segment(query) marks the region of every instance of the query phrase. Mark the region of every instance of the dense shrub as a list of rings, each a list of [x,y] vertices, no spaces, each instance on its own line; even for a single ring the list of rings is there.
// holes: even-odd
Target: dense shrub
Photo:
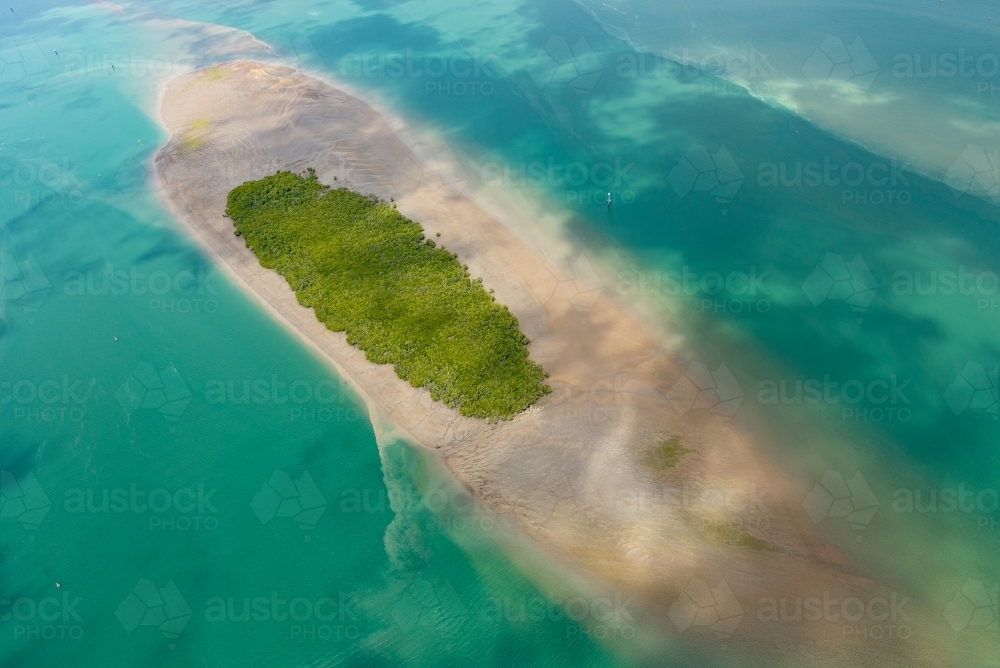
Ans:
[[[541,367],[528,358],[527,339],[519,329],[517,319],[471,278],[453,254],[424,237],[421,225],[402,216],[391,204],[344,189],[332,189],[319,183],[311,169],[305,178],[287,171],[240,185],[229,193],[226,213],[263,266],[274,269],[286,278],[301,304],[313,308],[319,320],[333,331],[345,331],[349,342],[361,348],[371,362],[393,364],[398,375],[416,387],[427,387],[433,398],[459,409],[463,415],[490,419],[505,418],[525,409],[548,391]]]

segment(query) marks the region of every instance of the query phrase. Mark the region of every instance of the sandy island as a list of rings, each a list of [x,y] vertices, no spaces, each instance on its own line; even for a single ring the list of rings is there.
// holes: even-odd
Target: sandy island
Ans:
[[[940,665],[947,648],[935,646],[941,635],[917,629],[940,629],[940,611],[924,611],[913,601],[905,609],[912,632],[908,639],[888,637],[876,641],[847,635],[843,621],[777,623],[761,613],[762,600],[821,598],[890,598],[892,586],[864,576],[816,532],[802,508],[803,490],[755,447],[751,437],[707,410],[677,411],[666,394],[684,374],[673,344],[641,327],[610,291],[574,273],[571,259],[553,261],[448,183],[448,176],[427,167],[402,132],[366,103],[326,83],[286,67],[238,61],[174,78],[165,92],[160,113],[171,139],[157,154],[155,169],[162,198],[207,250],[274,315],[323,353],[367,400],[377,430],[385,420],[415,442],[436,450],[456,476],[495,514],[515,524],[545,550],[576,571],[640,596],[643,625],[658,625],[707,652],[772,665]],[[515,314],[531,342],[530,355],[549,372],[553,393],[513,420],[493,424],[463,417],[398,378],[390,365],[373,365],[339,333],[329,332],[296,298],[282,277],[262,268],[223,215],[227,193],[238,184],[285,169],[298,172],[313,166],[322,182],[395,199],[399,209],[450,250]],[[675,467],[656,472],[643,463],[646,450],[667,434],[680,434],[691,451]],[[749,526],[746,535],[718,527]],[[717,611],[696,614],[700,605]]]

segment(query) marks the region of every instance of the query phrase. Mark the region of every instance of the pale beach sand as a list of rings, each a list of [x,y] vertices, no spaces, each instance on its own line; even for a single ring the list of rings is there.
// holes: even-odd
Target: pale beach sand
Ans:
[[[845,635],[842,623],[790,624],[758,619],[761,599],[889,597],[893,586],[865,577],[815,531],[802,506],[805,491],[756,447],[751,436],[706,409],[679,411],[666,394],[684,374],[677,338],[641,325],[621,298],[583,270],[570,244],[556,252],[483,210],[442,172],[430,168],[400,128],[359,98],[289,68],[238,61],[174,78],[162,98],[161,116],[172,137],[155,158],[161,197],[204,247],[279,320],[324,354],[367,401],[376,429],[391,429],[439,453],[450,469],[492,512],[518,526],[540,546],[575,571],[641,595],[643,619],[713,650],[718,637],[772,665],[798,665],[820,659],[840,665],[939,665],[943,647],[931,646],[941,635],[917,630],[940,626],[940,611],[922,611],[914,601],[906,609],[913,632],[908,639],[886,638],[877,643]],[[262,268],[223,215],[227,192],[240,183],[286,169],[299,172],[313,166],[322,182],[394,199],[402,213],[423,225],[428,236],[455,253],[516,316],[530,340],[530,355],[548,371],[553,392],[515,419],[493,424],[463,417],[398,378],[390,365],[373,365],[339,333],[330,332],[300,305],[282,277]],[[646,449],[668,434],[680,434],[691,451],[672,469],[655,472],[642,463]],[[771,549],[741,547],[704,528],[740,522]],[[713,606],[720,612],[714,619],[689,615],[693,605]],[[691,632],[688,627],[710,626],[714,634]]]

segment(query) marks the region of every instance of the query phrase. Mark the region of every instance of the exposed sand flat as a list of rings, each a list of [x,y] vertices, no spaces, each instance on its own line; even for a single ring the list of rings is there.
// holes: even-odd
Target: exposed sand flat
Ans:
[[[780,623],[757,618],[761,599],[889,597],[892,587],[854,574],[839,551],[817,535],[802,508],[803,490],[755,449],[751,438],[695,402],[692,410],[678,411],[666,395],[685,372],[661,337],[649,334],[614,300],[618,298],[574,268],[572,257],[550,260],[428,168],[382,116],[360,99],[288,68],[239,61],[178,77],[167,88],[160,112],[172,138],[156,157],[156,173],[164,199],[201,242],[274,313],[327,355],[364,396],[376,413],[419,443],[438,451],[451,469],[491,510],[517,524],[548,552],[610,584],[643,594],[645,616],[711,651],[731,642],[729,652],[766,657],[770,665],[800,665],[812,658],[848,665],[939,665],[942,648],[931,647],[937,635],[917,628],[940,628],[940,610],[922,612],[915,601],[905,607],[913,632],[908,640],[845,637],[843,622]],[[452,250],[517,317],[531,342],[531,356],[549,372],[553,393],[513,420],[495,424],[466,418],[398,378],[390,365],[373,365],[339,333],[330,332],[298,303],[283,278],[261,266],[223,215],[227,192],[238,184],[285,169],[299,171],[315,167],[322,182],[394,198],[401,212],[424,225],[427,235]],[[647,449],[667,434],[680,434],[692,451],[673,469],[654,471],[642,462]],[[773,549],[744,548],[705,526],[724,526],[739,520]],[[710,619],[674,602],[694,600],[725,613]]]

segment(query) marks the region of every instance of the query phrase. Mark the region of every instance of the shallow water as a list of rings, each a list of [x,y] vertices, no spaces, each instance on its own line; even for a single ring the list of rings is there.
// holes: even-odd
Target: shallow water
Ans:
[[[473,662],[500,665],[707,665],[747,658],[690,655],[677,628],[645,629],[625,608],[611,618],[595,612],[603,601],[486,520],[433,460],[388,436],[378,445],[364,405],[327,368],[215,271],[155,199],[144,163],[165,136],[155,119],[156,88],[170,73],[240,55],[275,58],[345,82],[440,142],[470,184],[531,202],[565,219],[563,233],[614,265],[618,293],[651,303],[654,315],[684,333],[693,360],[730,370],[743,397],[731,419],[749,430],[810,489],[860,475],[872,497],[854,491],[852,504],[877,510],[848,522],[820,509],[814,520],[858,564],[941,614],[939,633],[983,650],[981,665],[995,665],[996,600],[967,620],[948,605],[998,580],[1000,457],[996,416],[998,210],[989,190],[992,108],[982,96],[958,97],[956,78],[936,77],[926,86],[888,75],[890,55],[980,48],[985,33],[966,10],[947,8],[949,31],[933,31],[945,18],[847,6],[803,19],[807,6],[780,21],[751,21],[731,8],[705,18],[645,2],[586,8],[574,3],[459,2],[251,2],[216,4],[166,0],[126,6],[15,5],[0,27],[0,215],[4,227],[0,469],[5,470],[0,591],[13,616],[0,620],[3,665],[455,665]],[[880,69],[861,101],[802,85],[802,65],[828,32],[849,40],[860,33]],[[751,41],[794,85],[747,93],[737,72],[685,66],[635,50],[737,49]],[[983,146],[985,176],[963,191],[916,174],[942,175],[968,143]],[[879,132],[889,122],[913,128],[912,114],[930,117],[939,145],[912,133]],[[889,15],[924,27],[910,31],[881,28]],[[784,10],[758,9],[764,19]]]

